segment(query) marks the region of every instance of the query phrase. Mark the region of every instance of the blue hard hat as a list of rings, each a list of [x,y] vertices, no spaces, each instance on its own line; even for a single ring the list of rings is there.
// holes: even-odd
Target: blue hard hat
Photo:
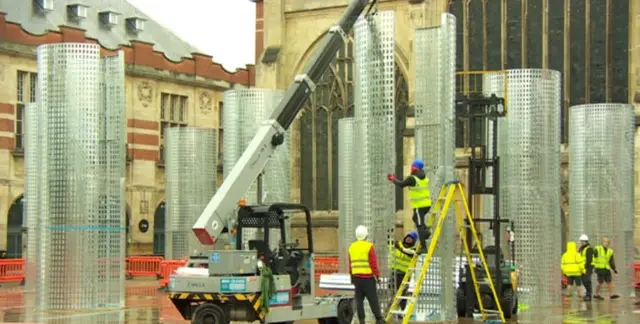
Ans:
[[[424,167],[424,162],[420,159],[415,159],[412,164],[412,166],[413,166],[419,169],[423,169]]]
[[[414,241],[417,241],[418,237],[418,234],[414,231],[411,232],[406,235],[407,237],[411,237]]]

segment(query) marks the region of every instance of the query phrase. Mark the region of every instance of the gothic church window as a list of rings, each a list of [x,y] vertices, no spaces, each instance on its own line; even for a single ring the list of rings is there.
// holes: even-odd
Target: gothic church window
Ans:
[[[317,88],[303,109],[300,120],[301,124],[300,131],[300,191],[301,203],[314,210],[338,210],[338,119],[353,116],[354,50],[353,43],[349,42],[344,48],[340,50],[335,59],[317,84]],[[403,166],[403,136],[406,123],[406,117],[409,109],[408,98],[408,87],[406,79],[396,64],[396,115],[397,119],[396,136],[396,151],[388,154],[396,154],[397,165],[395,173],[402,176]],[[396,209],[402,209],[403,195],[402,191],[399,187],[396,196]]]

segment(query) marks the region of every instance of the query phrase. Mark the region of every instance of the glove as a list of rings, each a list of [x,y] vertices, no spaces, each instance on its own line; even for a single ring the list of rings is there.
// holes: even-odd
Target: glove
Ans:
[[[614,273],[617,274],[618,274],[618,271],[615,269],[613,269]]]
[[[392,182],[397,179],[395,175],[391,174],[389,174],[388,173],[387,178],[390,182]]]
[[[415,251],[410,249],[404,248],[401,250],[406,254],[415,255]]]

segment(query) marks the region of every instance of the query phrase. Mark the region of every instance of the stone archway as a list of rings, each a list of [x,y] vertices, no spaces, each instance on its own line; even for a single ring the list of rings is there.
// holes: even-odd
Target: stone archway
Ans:
[[[153,249],[153,255],[164,256],[165,254],[165,216],[166,214],[165,203],[163,200],[158,206],[155,211],[154,216],[154,226]]]
[[[24,196],[22,195],[14,201],[10,208],[8,213],[7,236],[7,258],[23,258],[23,238],[24,216]]]
[[[300,115],[300,131],[299,144],[300,156],[299,164],[300,202],[313,210],[329,211],[338,209],[338,119],[353,116],[354,97],[353,93],[354,77],[354,47],[351,40],[340,50],[328,69],[316,84],[316,89],[305,105]],[[403,173],[404,156],[403,143],[403,136],[406,125],[406,119],[409,114],[408,81],[396,62],[396,116],[397,124],[396,131],[397,147],[396,154],[397,166],[395,172],[400,175]],[[403,208],[403,192],[399,187],[396,195],[397,211]]]

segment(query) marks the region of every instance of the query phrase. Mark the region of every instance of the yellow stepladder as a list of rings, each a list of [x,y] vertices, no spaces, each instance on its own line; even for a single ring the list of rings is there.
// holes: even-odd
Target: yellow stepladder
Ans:
[[[419,258],[418,253],[414,256],[409,264],[409,268],[404,278],[397,291],[392,304],[385,318],[385,322],[389,323],[394,315],[398,315],[402,317],[402,324],[408,324],[414,311],[415,304],[418,298],[432,259],[449,209],[457,193],[463,203],[468,225],[465,224],[465,218],[461,213],[460,209],[454,202],[454,208],[457,221],[457,229],[462,239],[466,257],[469,265],[473,265],[470,249],[467,239],[465,229],[469,226],[471,230],[473,239],[476,244],[479,248],[479,254],[482,265],[486,274],[490,273],[475,227],[468,205],[462,184],[457,180],[446,182],[442,187],[430,217],[438,217],[436,226],[432,237],[418,277],[411,296],[404,296],[403,292],[409,285],[410,280]],[[479,309],[483,320],[487,320],[487,315],[490,311],[484,309],[475,271],[470,266],[470,272]],[[506,323],[504,315],[495,287],[492,276],[488,274],[487,278],[497,309],[497,313],[502,323]],[[407,301],[404,311],[398,309],[401,300]],[[417,251],[421,249],[418,242]]]

